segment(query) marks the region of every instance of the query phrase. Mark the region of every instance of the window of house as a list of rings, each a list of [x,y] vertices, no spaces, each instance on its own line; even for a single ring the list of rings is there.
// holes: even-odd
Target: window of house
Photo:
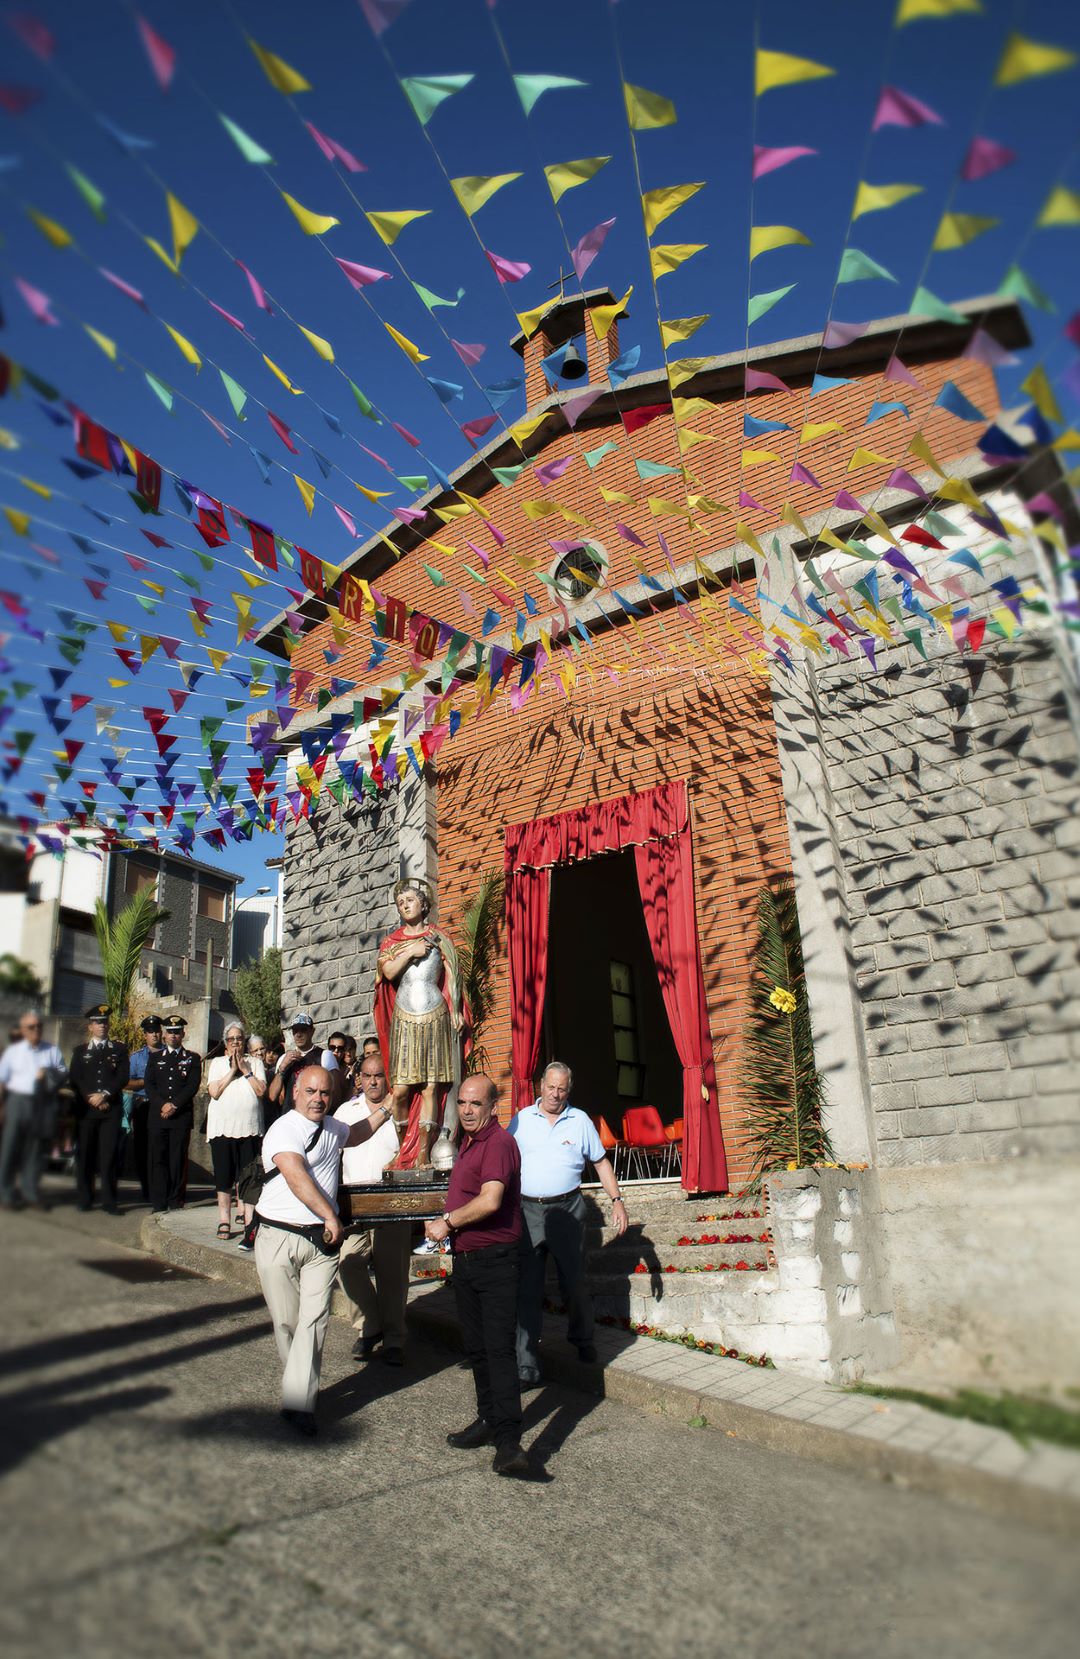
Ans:
[[[612,961],[610,965],[610,979],[612,1014],[617,1071],[616,1090],[621,1098],[638,1099],[642,1097],[644,1080],[633,973],[630,964]]]
[[[205,918],[216,921],[224,921],[226,912],[226,897],[223,892],[204,886],[200,885],[198,892],[198,915]]]
[[[579,602],[595,592],[603,583],[607,560],[599,544],[582,543],[560,559],[553,573],[553,579],[556,591],[564,601]]]
[[[207,948],[203,946],[195,949],[192,959],[192,964],[205,968],[207,960]],[[212,961],[215,968],[223,969],[225,965],[224,955],[214,950]]]
[[[135,895],[145,890],[151,890],[156,893],[158,877],[156,869],[135,862],[130,858],[124,861],[124,891],[130,895]]]

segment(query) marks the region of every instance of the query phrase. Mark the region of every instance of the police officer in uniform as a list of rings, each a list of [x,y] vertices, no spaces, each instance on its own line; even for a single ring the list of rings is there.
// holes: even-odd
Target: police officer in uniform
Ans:
[[[182,1208],[188,1148],[193,1125],[193,1103],[201,1082],[201,1057],[182,1045],[187,1021],[178,1015],[171,1015],[163,1022],[164,1047],[152,1053],[147,1062],[145,1077],[145,1096],[148,1108],[148,1153],[150,1202],[155,1212]]]
[[[68,1075],[74,1092],[77,1129],[76,1180],[78,1210],[91,1209],[96,1171],[100,1176],[102,1207],[105,1213],[118,1214],[116,1156],[123,1118],[122,1096],[129,1074],[129,1057],[126,1048],[107,1035],[111,1009],[101,1002],[86,1011],[90,1040],[75,1047]]]

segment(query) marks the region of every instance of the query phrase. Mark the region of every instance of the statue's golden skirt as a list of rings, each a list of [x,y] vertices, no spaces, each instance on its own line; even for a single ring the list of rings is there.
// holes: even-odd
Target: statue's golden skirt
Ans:
[[[444,1001],[437,1008],[424,1013],[412,1013],[395,1006],[391,1024],[388,1076],[391,1088],[401,1085],[424,1085],[434,1082],[451,1082],[454,1074],[452,1043],[453,1037],[449,1011]]]

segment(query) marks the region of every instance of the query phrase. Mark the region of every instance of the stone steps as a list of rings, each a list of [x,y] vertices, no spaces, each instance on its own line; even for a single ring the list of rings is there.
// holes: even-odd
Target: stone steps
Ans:
[[[759,1242],[690,1247],[648,1240],[641,1243],[619,1244],[607,1243],[600,1248],[587,1249],[586,1258],[589,1273],[618,1274],[632,1274],[640,1262],[651,1269],[657,1265],[662,1270],[670,1265],[679,1268],[701,1268],[710,1263],[716,1264],[725,1263],[732,1267],[742,1259],[753,1265],[759,1262],[767,1262],[768,1245]]]

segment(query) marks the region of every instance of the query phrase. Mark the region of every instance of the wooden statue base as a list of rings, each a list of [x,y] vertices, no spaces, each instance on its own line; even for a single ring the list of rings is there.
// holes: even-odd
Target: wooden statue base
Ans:
[[[339,1210],[346,1225],[366,1226],[381,1222],[435,1219],[445,1210],[449,1176],[430,1169],[386,1171],[381,1182],[342,1186],[339,1195]]]

